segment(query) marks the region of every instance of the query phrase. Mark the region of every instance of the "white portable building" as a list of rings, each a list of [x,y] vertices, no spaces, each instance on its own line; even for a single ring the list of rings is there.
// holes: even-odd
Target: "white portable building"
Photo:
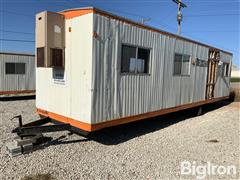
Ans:
[[[20,94],[35,93],[35,55],[31,54],[22,53],[4,52],[0,52],[0,96],[3,95]]]
[[[230,71],[232,54],[223,50],[145,25],[112,14],[95,8],[86,8],[72,9],[60,12],[42,12],[36,15],[36,51],[37,55],[36,86],[36,104],[38,113],[58,121],[71,124],[72,126],[88,132],[94,131],[104,128],[147,118],[222,100],[228,98],[229,94]]]

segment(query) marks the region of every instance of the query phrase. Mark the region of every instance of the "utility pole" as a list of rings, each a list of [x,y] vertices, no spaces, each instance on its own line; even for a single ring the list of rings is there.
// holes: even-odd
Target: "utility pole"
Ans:
[[[180,0],[171,0],[178,5],[177,19],[178,25],[178,35],[182,34],[181,33],[181,22],[183,18],[182,11],[181,13],[181,8],[183,8],[187,7],[187,5],[181,2],[183,1]]]

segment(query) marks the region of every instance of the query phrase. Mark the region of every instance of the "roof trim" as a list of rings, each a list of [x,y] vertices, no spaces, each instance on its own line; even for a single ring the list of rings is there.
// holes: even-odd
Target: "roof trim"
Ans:
[[[64,11],[59,13],[65,16],[65,19],[69,19],[80,16],[91,13],[93,13],[93,9],[73,9],[75,10]]]
[[[1,52],[0,50],[0,54],[10,55],[14,55],[27,56],[34,56],[35,58],[35,54],[28,53],[24,53],[12,52]]]
[[[113,14],[100,9],[92,7],[82,7],[84,8],[80,8],[68,9],[60,12],[58,12],[62,14],[73,13],[74,15],[74,17],[80,16],[88,13],[86,13],[80,12],[88,10],[93,11],[93,13],[102,15],[103,16],[118,20],[135,26],[145,29],[162,34],[168,36],[173,37],[177,39],[183,40],[200,45],[212,49],[216,50],[221,51],[230,55],[234,55],[232,53],[206,44],[181,36],[153,27],[152,26],[144,25],[138,22],[125,18],[124,17]],[[72,16],[71,18],[73,18]],[[67,17],[66,19],[68,19]]]

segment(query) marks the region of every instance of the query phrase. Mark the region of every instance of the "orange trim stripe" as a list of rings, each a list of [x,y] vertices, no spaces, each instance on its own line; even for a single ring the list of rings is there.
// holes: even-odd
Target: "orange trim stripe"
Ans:
[[[22,94],[35,93],[35,90],[23,90],[19,91],[0,91],[0,95],[4,95],[13,94]]]
[[[223,100],[229,98],[229,96],[225,96],[225,97],[216,98],[197,102],[183,105],[175,107],[169,108],[164,109],[147,113],[131,116],[113,120],[108,121],[96,124],[90,124],[76,120],[60,115],[50,112],[43,110],[37,108],[37,113],[42,115],[64,123],[68,123],[73,126],[86,131],[90,132],[98,130],[109,127],[123,124],[136,121],[153,117],[179,111],[199,106],[206,104],[212,103]]]
[[[66,19],[69,19],[80,16],[91,13],[93,13],[93,9],[83,9],[79,10],[73,10],[64,12],[60,12],[60,14],[64,15]]]
[[[84,130],[89,132],[92,131],[91,126],[91,124],[86,123],[72,119],[55,113],[50,112],[40,109],[37,108],[37,113],[46,117],[50,117],[50,118],[64,123],[68,123],[73,126]]]

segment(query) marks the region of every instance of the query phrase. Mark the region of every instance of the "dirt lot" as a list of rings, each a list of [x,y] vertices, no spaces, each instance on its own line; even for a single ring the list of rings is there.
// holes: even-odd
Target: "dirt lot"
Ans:
[[[231,88],[236,89],[240,89],[240,82],[232,82],[231,84]]]
[[[35,112],[35,100],[18,100],[16,101],[0,101],[0,179],[20,179],[28,175],[47,174],[47,180],[51,177],[58,179],[165,179],[192,178],[196,176],[188,176],[180,174],[180,163],[185,160],[201,165],[206,165],[207,162],[217,165],[233,165],[237,166],[237,175],[220,175],[206,176],[211,179],[220,178],[224,179],[239,178],[239,162],[240,154],[239,150],[240,124],[239,112],[240,110],[240,103],[235,102],[230,104],[223,102],[205,107],[206,112],[203,116],[194,117],[192,111],[187,111],[175,113],[157,118],[134,123],[118,127],[107,129],[94,134],[88,139],[75,134],[71,135],[67,132],[50,133],[45,135],[53,137],[52,141],[44,145],[38,150],[26,155],[11,158],[7,155],[5,144],[15,136],[9,132],[17,125],[17,122],[8,120],[15,115],[22,114],[25,122],[39,118]]]

